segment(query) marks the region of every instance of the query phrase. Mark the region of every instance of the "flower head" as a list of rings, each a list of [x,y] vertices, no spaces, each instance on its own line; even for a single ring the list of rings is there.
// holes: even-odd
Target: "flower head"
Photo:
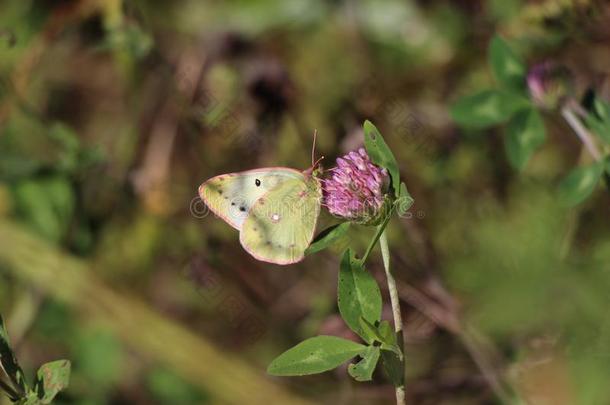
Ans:
[[[572,89],[572,78],[569,70],[564,66],[548,61],[533,66],[529,71],[527,75],[527,83],[529,91],[534,103],[543,108],[549,109],[553,109],[558,107],[570,93]]]
[[[372,163],[364,148],[354,151],[336,160],[337,166],[331,170],[332,174],[331,178],[324,180],[323,185],[324,201],[331,214],[356,222],[366,224],[372,224],[378,220],[387,198],[386,194],[389,182],[389,177],[386,169],[378,167]]]

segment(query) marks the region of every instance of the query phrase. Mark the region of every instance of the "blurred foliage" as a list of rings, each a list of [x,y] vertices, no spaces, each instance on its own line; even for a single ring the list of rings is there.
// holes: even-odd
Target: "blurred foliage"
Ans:
[[[408,400],[418,404],[502,404],[503,393],[515,403],[603,404],[608,402],[610,324],[607,315],[610,274],[610,204],[601,184],[574,180],[572,188],[592,194],[575,208],[566,208],[559,185],[575,167],[602,172],[588,161],[576,136],[553,112],[541,114],[547,138],[517,173],[524,155],[505,156],[503,134],[495,127],[457,126],[460,114],[450,108],[461,97],[492,87],[494,74],[488,63],[490,41],[498,33],[528,65],[552,58],[574,71],[577,98],[601,118],[605,112],[591,103],[591,91],[602,107],[610,98],[608,75],[610,11],[604,2],[591,0],[389,1],[258,0],[218,1],[23,0],[0,3],[0,219],[15,221],[45,241],[51,250],[80,259],[79,278],[95,280],[91,303],[70,299],[82,285],[64,277],[64,286],[26,281],[63,267],[63,262],[24,272],[7,259],[13,253],[9,243],[0,246],[0,307],[26,375],[50,358],[68,358],[74,363],[71,384],[56,404],[190,404],[223,402],[214,393],[229,388],[242,367],[209,381],[193,381],[189,359],[165,363],[133,342],[155,342],[146,324],[132,318],[140,309],[127,304],[108,318],[120,327],[133,324],[127,333],[110,327],[93,305],[110,305],[113,296],[135,298],[176,327],[221,350],[226,359],[240,358],[269,380],[268,398],[278,394],[269,387],[281,386],[315,403],[392,404],[394,391],[381,369],[374,372],[372,384],[356,385],[344,371],[281,381],[264,376],[265,367],[278,353],[314,334],[328,334],[354,340],[354,333],[340,321],[335,304],[339,256],[345,241],[287,269],[256,262],[240,248],[236,232],[216,217],[199,215],[195,193],[200,183],[213,175],[264,166],[309,167],[313,129],[318,129],[317,156],[325,156],[324,165],[332,168],[334,158],[363,144],[362,121],[373,119],[396,156],[401,174],[416,202],[401,220],[389,223],[389,241],[405,315]],[[477,95],[497,100],[490,122],[506,120],[519,108],[496,89]],[[354,225],[343,237],[363,251],[374,230]],[[194,349],[193,339],[177,340],[188,347],[175,348],[166,332],[167,357]],[[379,252],[373,251],[368,267],[375,277],[384,277]],[[48,258],[33,250],[20,259],[24,266]],[[320,230],[337,222],[327,214],[321,215]],[[218,365],[201,357],[199,366],[214,371]],[[383,307],[382,319],[390,319],[390,307]]]

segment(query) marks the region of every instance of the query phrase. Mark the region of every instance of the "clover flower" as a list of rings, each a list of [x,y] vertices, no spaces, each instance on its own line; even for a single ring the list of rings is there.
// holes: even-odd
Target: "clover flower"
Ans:
[[[386,169],[378,167],[372,163],[364,148],[360,148],[336,160],[336,167],[330,170],[332,174],[330,178],[323,181],[323,188],[324,202],[330,213],[336,216],[352,221],[364,224],[374,224],[379,218],[387,199],[386,195],[389,182],[389,177]]]
[[[571,73],[565,66],[559,65],[553,62],[547,61],[533,66],[529,71],[527,75],[527,84],[531,97],[535,104],[543,108],[551,110],[557,108],[571,92],[573,86]]]

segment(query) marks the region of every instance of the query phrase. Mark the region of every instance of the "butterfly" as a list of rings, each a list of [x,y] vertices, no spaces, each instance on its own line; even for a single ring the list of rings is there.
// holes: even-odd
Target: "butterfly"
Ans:
[[[321,185],[317,175],[316,162],[311,168],[302,172],[291,168],[283,167],[270,167],[220,175],[207,180],[199,188],[199,195],[211,211],[240,232],[240,242],[244,249],[257,259],[266,262],[283,265],[291,264],[303,260],[306,250],[313,238],[320,210],[322,195]]]

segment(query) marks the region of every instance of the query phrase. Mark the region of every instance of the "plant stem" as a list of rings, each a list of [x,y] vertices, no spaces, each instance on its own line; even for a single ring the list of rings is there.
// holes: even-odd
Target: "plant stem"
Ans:
[[[598,162],[601,158],[601,154],[598,149],[593,137],[590,132],[586,129],[577,116],[571,106],[571,103],[567,103],[561,110],[562,115],[573,130],[587,149],[592,157]]]
[[[602,154],[599,150],[593,136],[581,122],[577,115],[585,118],[587,113],[575,100],[570,100],[562,107],[561,112],[563,116],[582,142],[596,162],[601,162],[602,158]],[[610,173],[605,171],[603,175],[605,184],[609,193],[610,191]]]
[[[399,298],[395,280],[391,272],[390,259],[390,253],[385,228],[381,233],[379,241],[384,265],[392,309],[393,314],[395,331],[398,337],[398,342],[400,349],[403,354],[401,359],[402,375],[402,383],[396,386],[396,397],[397,405],[405,405],[404,363],[404,341],[402,327],[402,319]]]
[[[367,260],[375,245],[381,237],[381,236],[385,231],[385,229],[391,218],[392,214],[394,211],[394,207],[392,207],[389,213],[381,224],[377,227],[375,235],[369,244],[361,260],[362,263],[366,263]]]

